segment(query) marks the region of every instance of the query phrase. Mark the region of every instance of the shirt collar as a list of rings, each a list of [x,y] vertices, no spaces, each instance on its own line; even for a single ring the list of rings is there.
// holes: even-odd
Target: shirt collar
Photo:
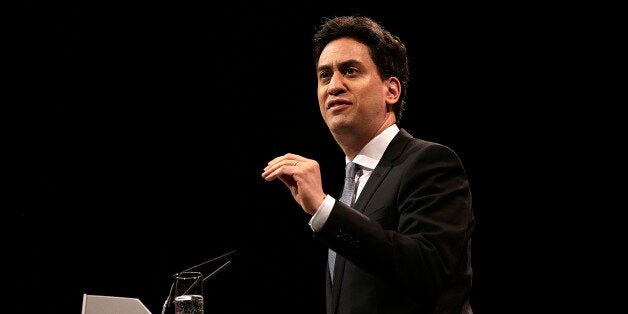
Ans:
[[[372,170],[376,167],[384,153],[384,152],[389,144],[399,131],[399,127],[395,124],[393,124],[390,126],[381,133],[375,137],[370,141],[365,146],[356,156],[353,161],[362,167]],[[347,163],[350,161],[345,157]]]

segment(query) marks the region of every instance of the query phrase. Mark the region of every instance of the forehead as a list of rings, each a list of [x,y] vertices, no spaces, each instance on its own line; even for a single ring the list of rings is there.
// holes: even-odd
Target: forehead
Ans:
[[[345,37],[343,38],[336,39],[328,43],[323,50],[319,58],[319,66],[331,65],[335,63],[340,63],[350,59],[352,59],[366,64],[370,59],[369,50],[367,46],[360,42],[354,39]]]

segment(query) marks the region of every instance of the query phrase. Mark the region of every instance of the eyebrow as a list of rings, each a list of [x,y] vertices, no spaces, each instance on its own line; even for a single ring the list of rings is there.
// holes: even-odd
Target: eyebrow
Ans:
[[[350,59],[345,61],[344,61],[339,64],[339,68],[345,68],[348,66],[354,65],[357,64],[362,64],[362,62],[356,59]],[[319,72],[323,70],[328,70],[332,68],[330,65],[323,65],[317,67],[317,72]]]

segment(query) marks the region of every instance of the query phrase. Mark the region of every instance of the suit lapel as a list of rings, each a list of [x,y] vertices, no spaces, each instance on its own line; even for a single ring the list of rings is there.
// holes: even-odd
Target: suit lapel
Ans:
[[[353,207],[360,212],[364,214],[365,207],[369,202],[374,193],[378,188],[394,164],[394,162],[401,154],[411,138],[411,135],[404,130],[402,128],[396,136],[395,136],[386,149],[380,161],[374,170]]]
[[[363,213],[366,207],[374,193],[381,184],[383,180],[394,165],[394,161],[399,157],[404,150],[406,146],[413,137],[402,128],[400,131],[389,144],[380,161],[374,170],[354,206],[355,209]],[[331,304],[329,304],[328,313],[335,313],[336,311],[340,295],[346,263],[346,259],[342,256],[338,254],[336,257],[333,284],[330,288],[331,290]]]

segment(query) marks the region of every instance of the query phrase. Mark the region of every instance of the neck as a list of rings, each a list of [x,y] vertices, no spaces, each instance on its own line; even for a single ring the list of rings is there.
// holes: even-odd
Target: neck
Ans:
[[[369,131],[364,129],[361,133],[359,130],[350,130],[341,134],[333,133],[334,138],[349,160],[352,161],[363,148],[374,138],[380,134],[389,127],[395,123],[394,114],[385,120],[378,129]]]

